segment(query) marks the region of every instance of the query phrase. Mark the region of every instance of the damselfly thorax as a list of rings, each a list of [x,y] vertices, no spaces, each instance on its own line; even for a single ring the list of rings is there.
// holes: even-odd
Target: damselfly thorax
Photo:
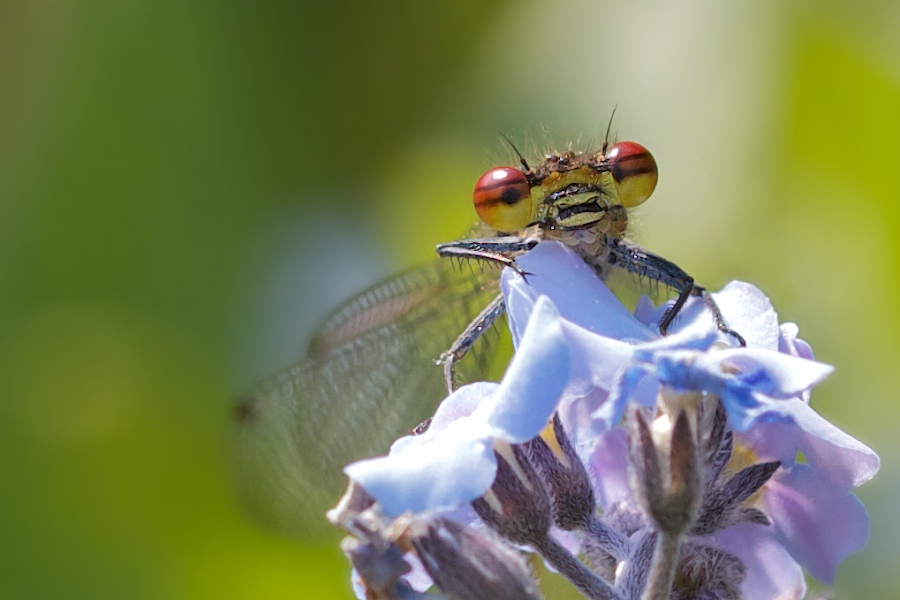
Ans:
[[[494,270],[460,269],[454,260],[439,260],[368,289],[335,311],[312,341],[307,356],[298,363],[264,379],[240,399],[237,406],[239,483],[245,499],[259,516],[283,531],[308,538],[328,529],[323,514],[335,502],[345,485],[342,467],[353,460],[386,452],[392,441],[429,417],[442,397],[459,383],[483,379],[492,353],[468,351],[506,310]],[[658,328],[663,335],[690,295],[704,296],[721,330],[730,333],[710,297],[678,266],[626,240],[629,209],[646,201],[657,184],[657,163],[646,149],[634,142],[621,142],[592,152],[552,154],[532,167],[519,154],[520,166],[494,167],[477,180],[473,204],[490,236],[465,239],[437,246],[439,256],[498,264],[514,269],[527,278],[514,259],[543,241],[555,240],[570,246],[604,279],[617,269],[663,284],[678,294],[661,319]],[[434,367],[439,356],[444,369]]]

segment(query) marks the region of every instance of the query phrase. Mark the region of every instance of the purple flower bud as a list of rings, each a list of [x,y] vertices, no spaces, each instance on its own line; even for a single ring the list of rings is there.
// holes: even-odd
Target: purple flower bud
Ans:
[[[469,527],[445,518],[438,518],[431,521],[425,521],[414,528],[410,540],[425,568],[439,588],[453,598],[461,600],[477,600],[488,598],[500,600],[537,599],[541,597],[530,569],[520,553],[505,544],[488,530]]]
[[[598,517],[592,484],[586,469],[563,428],[559,415],[555,414],[552,420],[552,435],[546,430],[542,435],[524,444],[530,460],[546,485],[553,503],[553,513],[556,525],[563,530],[582,530],[586,538],[590,538],[595,561],[607,562],[606,555],[621,560],[628,554],[628,543],[625,537],[602,522]],[[546,442],[545,437],[549,439],[553,448]]]
[[[658,530],[674,535],[681,535],[693,522],[700,504],[702,477],[700,473],[696,449],[686,412],[680,412],[670,431],[665,434],[668,453],[658,446],[643,415],[643,411],[635,407],[629,413],[628,420],[630,455],[630,463],[633,474],[633,488],[637,499]],[[668,417],[664,415],[658,418],[668,421]]]
[[[527,457],[525,449],[517,444],[508,448],[509,453],[505,455],[498,452],[496,456],[497,468],[496,478],[490,489],[490,493],[473,501],[472,505],[479,516],[504,537],[517,544],[528,545],[537,545],[548,535],[549,529],[553,521],[550,497],[542,481]]]

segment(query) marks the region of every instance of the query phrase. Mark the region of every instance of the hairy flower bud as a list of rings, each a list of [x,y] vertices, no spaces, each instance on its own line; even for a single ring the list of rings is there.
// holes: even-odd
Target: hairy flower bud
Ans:
[[[606,563],[609,556],[618,561],[626,557],[628,550],[628,541],[623,535],[604,524],[597,516],[597,507],[592,484],[588,473],[564,429],[558,414],[554,414],[550,428],[545,430],[542,435],[525,444],[531,461],[547,486],[553,503],[553,513],[556,525],[563,530],[581,530],[590,541],[592,562]]]
[[[517,544],[533,544],[546,536],[552,522],[551,501],[548,493],[538,474],[526,456],[526,451],[519,445],[504,445],[510,452],[505,456],[501,451],[496,452],[497,472],[495,480],[488,494],[475,500],[472,504],[479,516],[507,539]]]
[[[686,411],[679,412],[667,440],[668,452],[662,454],[640,408],[633,408],[629,413],[629,439],[631,464],[634,474],[634,490],[645,511],[660,531],[678,536],[694,522],[700,503],[702,478],[693,436]],[[669,419],[667,415],[660,419]]]
[[[410,540],[425,568],[439,588],[456,600],[477,600],[488,598],[499,600],[524,600],[537,599],[541,597],[530,569],[522,556],[489,531],[466,526],[445,518],[438,518],[414,528]]]

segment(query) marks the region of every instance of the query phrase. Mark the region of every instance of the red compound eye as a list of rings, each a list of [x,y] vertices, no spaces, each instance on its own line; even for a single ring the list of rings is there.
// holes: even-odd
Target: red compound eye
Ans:
[[[475,209],[482,221],[491,228],[501,232],[514,232],[528,225],[531,219],[531,188],[525,174],[516,167],[496,167],[483,174],[477,181],[473,195]]]
[[[633,207],[642,203],[651,195],[655,188],[658,180],[658,170],[655,160],[648,150],[639,144],[627,141],[615,144],[607,151],[605,158],[615,181],[618,194],[623,206],[628,207]]]

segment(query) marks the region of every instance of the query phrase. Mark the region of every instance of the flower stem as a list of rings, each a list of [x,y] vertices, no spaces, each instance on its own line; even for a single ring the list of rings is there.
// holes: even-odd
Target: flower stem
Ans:
[[[618,532],[612,529],[607,526],[595,516],[591,516],[585,525],[584,529],[584,533],[592,538],[599,547],[609,554],[617,561],[624,560],[628,555],[630,550],[627,538]]]
[[[592,600],[622,600],[612,585],[596,575],[584,564],[549,536],[535,542],[535,547],[542,556],[549,564],[563,575],[586,597]]]
[[[662,531],[658,533],[649,578],[646,587],[640,600],[666,600],[669,596],[673,584],[681,540],[680,535]]]

